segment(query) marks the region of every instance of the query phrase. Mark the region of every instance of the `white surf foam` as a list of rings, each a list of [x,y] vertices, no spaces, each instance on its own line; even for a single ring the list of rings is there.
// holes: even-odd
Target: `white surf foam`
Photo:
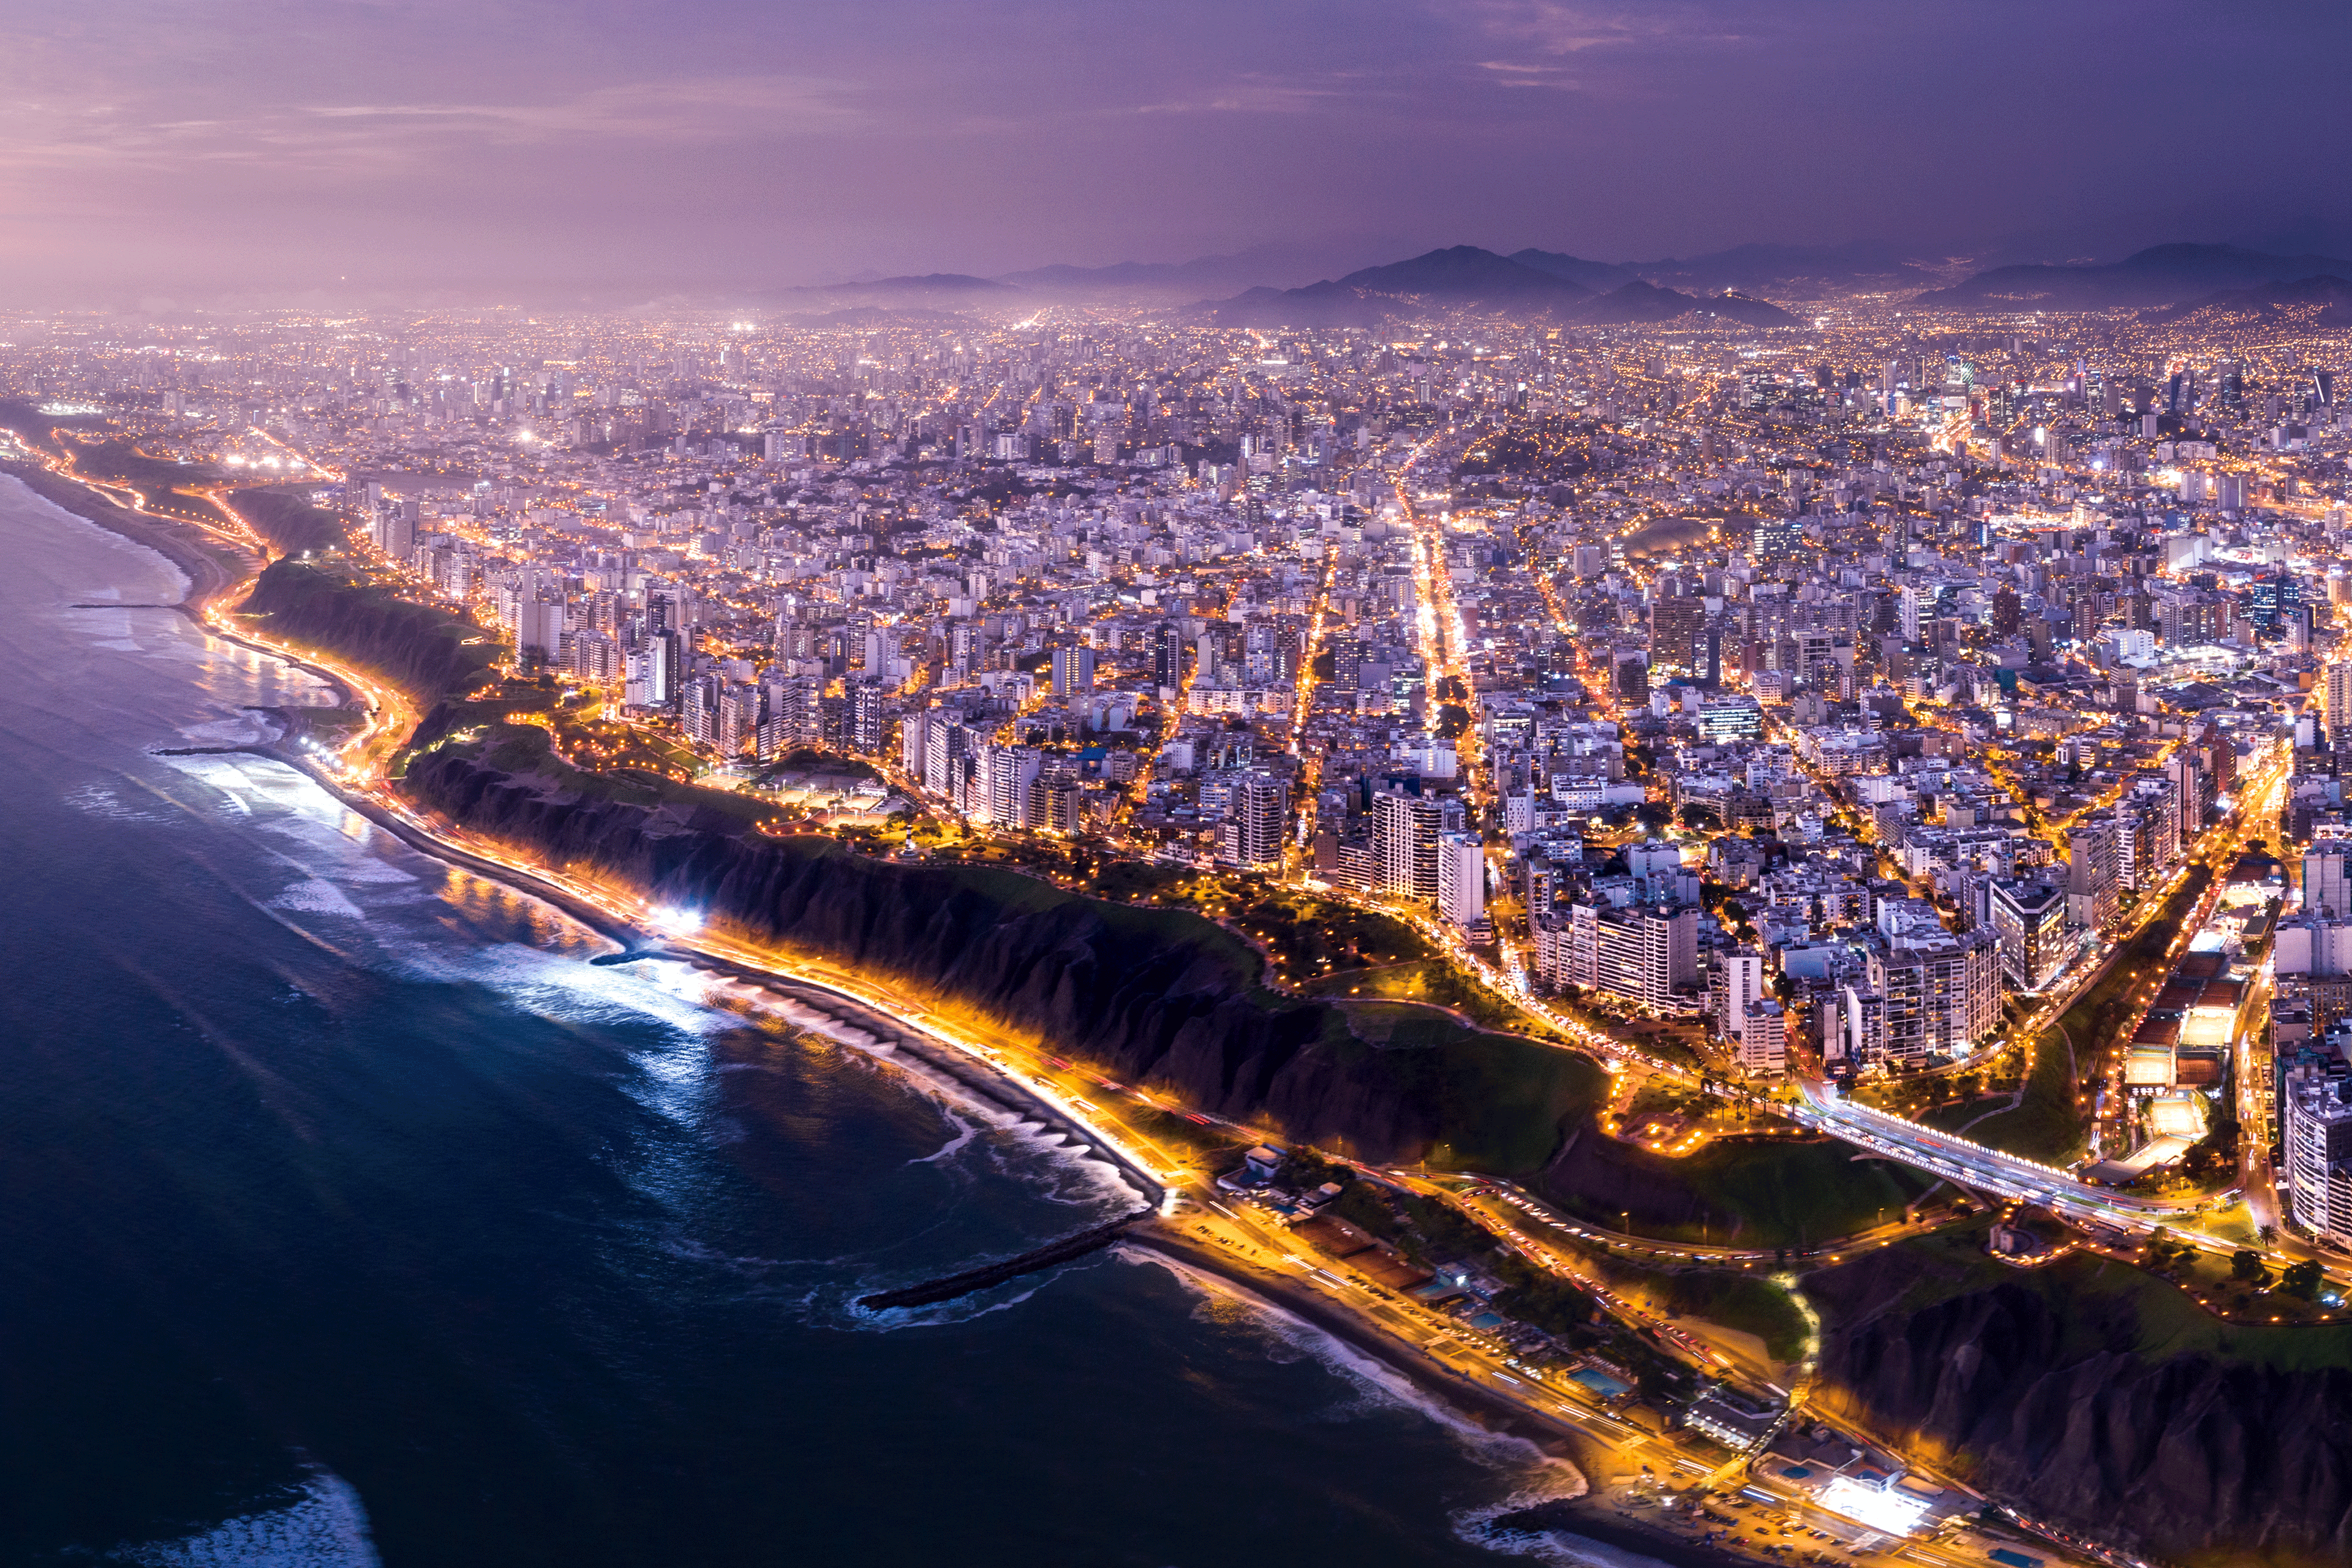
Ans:
[[[683,964],[651,960],[625,966],[594,966],[582,957],[513,942],[458,950],[442,943],[402,943],[392,950],[399,969],[419,979],[482,984],[523,1009],[560,1022],[609,1022],[626,1016],[652,1018],[686,1037],[699,1039],[741,1025],[740,1018],[709,1005],[692,971]],[[663,1065],[657,1059],[646,1064],[658,1072]]]
[[[86,815],[118,821],[163,822],[172,820],[169,814],[134,802],[114,788],[100,784],[87,784],[69,790],[63,798],[68,805]]]
[[[1471,1458],[1493,1469],[1527,1474],[1536,1479],[1496,1513],[1549,1500],[1582,1496],[1588,1489],[1587,1479],[1574,1465],[1549,1456],[1527,1439],[1487,1431],[1381,1361],[1366,1354],[1271,1300],[1251,1293],[1219,1276],[1155,1250],[1122,1246],[1112,1248],[1113,1256],[1131,1264],[1157,1265],[1196,1292],[1205,1309],[1240,1310],[1242,1317],[1221,1320],[1228,1326],[1247,1325],[1276,1346],[1310,1356],[1381,1405],[1410,1409],[1441,1426]]]
[[[150,1543],[118,1552],[117,1555],[152,1568],[375,1568],[381,1562],[359,1494],[347,1481],[322,1468],[313,1468],[299,1496],[283,1507],[233,1518],[206,1531],[175,1541]]]
[[[1131,1209],[1144,1196],[1118,1164],[1094,1153],[1088,1142],[989,1100],[955,1076],[814,1004],[738,981],[727,988],[729,999],[747,1011],[773,1017],[793,1027],[853,1049],[891,1072],[902,1073],[957,1113],[978,1124],[970,1134],[961,1134],[926,1161],[951,1167],[976,1147],[1000,1173],[1022,1180],[1055,1203],[1113,1213]],[[992,1072],[999,1070],[974,1060],[973,1068]],[[982,1128],[994,1134],[983,1141],[978,1135]]]
[[[268,902],[267,907],[292,911],[325,915],[362,921],[366,914],[332,882],[314,878],[290,885]]]
[[[940,1149],[929,1155],[911,1160],[909,1163],[935,1163],[952,1159],[971,1143],[982,1130],[982,1124],[976,1120],[961,1114],[950,1106],[942,1104],[942,1112],[955,1134]]]
[[[1626,1548],[1576,1534],[1572,1530],[1560,1529],[1522,1533],[1492,1534],[1485,1527],[1493,1518],[1548,1500],[1539,1495],[1515,1499],[1497,1507],[1463,1511],[1453,1516],[1454,1533],[1466,1543],[1502,1554],[1577,1568],[1671,1568],[1664,1560]]]

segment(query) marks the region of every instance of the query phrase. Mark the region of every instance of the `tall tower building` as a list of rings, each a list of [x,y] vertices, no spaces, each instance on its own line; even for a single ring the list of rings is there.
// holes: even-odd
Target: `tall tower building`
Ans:
[[[1705,624],[1705,605],[1699,598],[1678,595],[1659,599],[1650,606],[1651,659],[1654,666],[1664,666],[1684,674],[1701,674],[1703,664],[1700,638]]]
[[[851,703],[851,743],[856,751],[867,753],[878,753],[883,748],[886,725],[886,708],[888,688],[882,679],[868,678],[851,684],[849,693]]]
[[[2068,913],[2077,923],[2095,931],[2105,931],[2116,918],[2120,898],[2115,824],[2111,818],[2098,817],[2084,822],[2068,832]]]
[[[981,752],[985,776],[987,818],[998,827],[1026,828],[1035,826],[1030,821],[1031,786],[1040,774],[1041,754],[1033,747],[987,745]]]
[[[1999,935],[2003,971],[2011,987],[2023,992],[2039,992],[2056,977],[2074,949],[2066,921],[2067,899],[2056,889],[2044,882],[1994,881],[1989,889],[1990,923]]]
[[[2336,919],[2352,919],[2352,840],[2323,838],[2309,846],[2303,858],[2302,908],[2307,911],[2324,910]]]
[[[2288,1083],[2284,1100],[2284,1142],[2280,1160],[2292,1222],[2305,1231],[2340,1247],[2352,1243],[2352,1105],[2342,1098],[2342,1084],[2323,1078]]]
[[[1163,620],[1154,626],[1152,636],[1153,683],[1166,692],[1173,693],[1181,683],[1181,638],[1176,623]]]

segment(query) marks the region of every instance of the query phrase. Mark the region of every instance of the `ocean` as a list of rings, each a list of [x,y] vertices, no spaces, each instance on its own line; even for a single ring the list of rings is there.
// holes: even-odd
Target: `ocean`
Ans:
[[[1530,1451],[1456,1425],[1319,1336],[1156,1264],[1114,1251],[940,1308],[872,1315],[852,1299],[1018,1250],[1134,1206],[1108,1168],[833,1041],[732,1009],[683,964],[590,965],[607,945],[544,905],[408,850],[285,766],[243,753],[159,754],[266,738],[268,708],[320,697],[310,676],[212,638],[169,609],[184,585],[169,563],[0,479],[0,1563],[10,1564],[941,1564],[1498,1563],[1477,1524],[1546,1484]]]

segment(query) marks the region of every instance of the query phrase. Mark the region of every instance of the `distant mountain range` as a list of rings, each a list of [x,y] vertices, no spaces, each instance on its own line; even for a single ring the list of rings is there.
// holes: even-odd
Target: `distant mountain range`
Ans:
[[[1797,325],[1798,318],[1776,304],[1731,290],[1696,296],[1636,279],[1600,298],[1576,314],[1579,321],[1594,324],[1633,324],[1673,321],[1686,317],[1718,317],[1756,328]]]
[[[1797,301],[1854,292],[1892,294],[1922,310],[1976,311],[2136,310],[2176,312],[2254,310],[2273,314],[2315,302],[2333,322],[2352,315],[2352,301],[2329,291],[2352,288],[2352,260],[2198,243],[2156,246],[2113,263],[2001,265],[1936,288],[1956,269],[1943,261],[1913,259],[1885,245],[1860,242],[1832,247],[1749,245],[1686,258],[1609,263],[1530,247],[1507,255],[1461,245],[1288,288],[1271,279],[1313,278],[1310,250],[1273,247],[1179,263],[1124,262],[1099,268],[1056,265],[987,278],[950,272],[776,289],[757,301],[791,310],[964,310],[991,305],[1018,309],[1066,300],[1187,306],[1194,319],[1237,326],[1369,326],[1433,307],[1512,310],[1566,323],[1632,325],[1707,316],[1757,327],[1790,325],[1797,319],[1772,300]]]
[[[888,277],[868,282],[835,285],[821,291],[835,294],[857,292],[875,293],[1001,293],[1008,290],[1009,286],[998,281],[969,275],[948,273],[935,273],[927,275]]]
[[[1637,280],[1696,293],[1767,293],[1787,298],[1812,298],[1865,288],[1909,290],[1931,286],[1948,278],[1882,244],[1859,242],[1835,247],[1751,245],[1691,258],[1619,263],[1598,261],[1532,247],[1512,253],[1505,259],[1605,293]],[[1076,300],[1215,298],[1221,290],[1238,294],[1260,287],[1278,293],[1293,281],[1330,276],[1318,258],[1330,250],[1264,246],[1242,253],[1177,263],[1123,262],[1105,267],[1051,266],[998,275],[993,280],[1045,296]]]
[[[1510,309],[1567,323],[1626,324],[1716,317],[1759,327],[1794,324],[1795,318],[1769,302],[1737,294],[1695,297],[1626,276],[1621,283],[1612,269],[1562,256],[1547,259],[1585,268],[1599,283],[1619,282],[1609,293],[1551,267],[1539,268],[1475,247],[1457,246],[1296,289],[1259,288],[1195,307],[1203,321],[1224,326],[1371,326],[1434,307]]]
[[[1889,247],[1867,241],[1835,247],[1805,247],[1752,244],[1683,259],[1605,263],[1532,248],[1512,253],[1512,260],[1600,289],[1615,288],[1634,280],[1709,293],[1767,290],[1797,299],[1869,289],[1892,290],[1926,288],[1940,280],[1936,273]]]
[[[2317,306],[2308,324],[2327,327],[2352,326],[2352,281],[2333,274],[2318,274],[2286,282],[2270,283],[2250,289],[2225,290],[2147,313],[2148,321],[2169,322],[2189,321],[2201,316],[2211,318],[2253,316],[2269,321]]]
[[[1950,288],[1923,292],[1911,302],[1918,308],[1993,311],[2148,309],[2179,305],[2211,295],[2328,275],[2352,278],[2352,261],[2316,256],[2281,256],[2221,245],[2173,244],[2144,249],[2116,263],[2093,266],[2024,265],[1998,268],[1976,275]]]
[[[1360,249],[1336,250],[1331,247],[1261,245],[1239,253],[1203,257],[1179,263],[1126,261],[1104,267],[1051,266],[998,275],[996,280],[1028,291],[1070,299],[1161,299],[1179,302],[1263,286],[1282,287],[1329,275],[1336,268],[1360,258]]]

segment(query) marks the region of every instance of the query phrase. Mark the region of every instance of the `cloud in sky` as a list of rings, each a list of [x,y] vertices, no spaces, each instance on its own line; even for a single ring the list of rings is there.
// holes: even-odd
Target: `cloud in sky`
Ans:
[[[1747,241],[1879,237],[1951,248],[2030,232],[2087,247],[2251,232],[2344,209],[2346,176],[2321,130],[2352,16],[2334,5],[2180,0],[1921,7],[1854,0],[1670,0],[1617,6],[1561,0],[1352,0],[1341,3],[894,0],[793,7],[734,0],[85,0],[0,22],[0,280],[26,297],[89,289],[289,289],[347,277],[381,288],[680,288],[799,281],[865,269],[994,271],[1061,260],[1171,259],[1317,235],[1344,251],[1348,235],[1561,248],[1612,258],[1683,253]]]

